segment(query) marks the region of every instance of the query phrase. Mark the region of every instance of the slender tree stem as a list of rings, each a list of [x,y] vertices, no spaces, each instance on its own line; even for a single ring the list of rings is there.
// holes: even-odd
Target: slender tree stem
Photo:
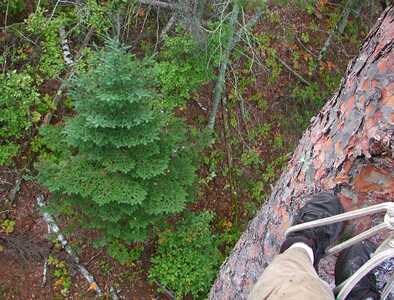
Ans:
[[[233,5],[233,8],[231,16],[229,25],[230,29],[229,39],[228,39],[226,48],[225,48],[220,67],[219,74],[215,88],[214,93],[213,104],[211,112],[209,116],[208,127],[209,129],[213,130],[215,125],[216,116],[225,85],[225,76],[231,52],[235,46],[236,42],[235,35],[235,28],[239,13],[240,9],[239,5],[236,1]]]

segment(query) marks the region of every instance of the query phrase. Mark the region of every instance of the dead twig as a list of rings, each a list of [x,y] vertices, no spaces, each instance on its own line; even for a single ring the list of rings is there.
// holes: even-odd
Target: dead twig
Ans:
[[[137,38],[138,42],[140,40],[145,27],[145,25],[150,14],[151,8],[151,6],[149,6],[148,11],[145,15],[145,16],[140,32],[139,37]]]
[[[44,264],[43,267],[43,277],[41,286],[42,288],[46,285],[47,277],[48,262],[48,258],[45,258]]]
[[[13,186],[13,184],[7,181],[0,178],[0,184],[5,184],[6,185]]]
[[[236,182],[234,179],[233,161],[231,144],[229,140],[230,131],[229,126],[229,113],[227,107],[227,101],[226,97],[222,97],[222,104],[223,108],[222,112],[223,122],[223,134],[227,157],[227,162],[229,171],[228,174],[228,181],[230,189],[231,205],[231,210],[233,222],[234,224],[238,224],[238,213],[239,207],[237,199],[237,189]]]
[[[112,287],[110,287],[109,290],[110,295],[112,300],[119,300],[119,298],[117,294],[115,289]]]
[[[138,0],[140,3],[145,4],[150,6],[154,6],[171,9],[179,9],[179,7],[171,3],[161,1],[151,0]]]
[[[235,38],[235,43],[238,43],[241,39],[244,34],[248,34],[249,30],[255,26],[258,21],[261,17],[263,13],[263,12],[259,7],[258,9],[253,17],[237,32],[237,36]]]
[[[10,1],[7,1],[7,3],[6,10],[4,20],[4,27],[6,32],[7,24],[7,20],[8,22],[7,17],[8,19],[9,5]]]
[[[229,63],[231,51],[233,50],[235,46],[241,39],[243,34],[248,33],[251,28],[255,25],[262,15],[262,10],[258,9],[254,16],[239,30],[235,34],[235,28],[237,21],[240,9],[239,4],[235,2],[233,8],[230,19],[230,30],[233,32],[230,32],[230,36],[223,54],[222,59],[220,66],[218,79],[215,87],[213,103],[211,112],[209,116],[208,126],[207,127],[212,130],[214,129],[216,116],[219,104],[224,90],[226,70]]]
[[[290,67],[287,63],[278,56],[276,56],[276,57],[281,64],[289,71],[294,75],[302,82],[307,85],[308,85],[312,84],[304,78],[297,72]]]
[[[12,204],[15,201],[17,193],[20,191],[21,181],[22,183],[22,178],[20,177],[19,176],[16,180],[14,187],[11,190],[9,194],[9,199]]]
[[[14,235],[16,234],[10,235],[0,234],[0,242],[4,245],[9,249],[12,250],[11,254],[15,255],[18,259],[22,260],[23,264],[28,265],[32,260],[36,261],[40,261],[44,257],[46,257],[49,251],[48,245],[43,243],[37,242],[31,238],[29,234],[22,234]]]
[[[177,15],[174,13],[171,17],[166,25],[163,29],[160,35],[160,40],[163,40],[169,31],[175,23],[177,18]]]
[[[159,7],[156,13],[156,40],[154,48],[154,52],[156,52],[160,41],[160,33],[159,35],[160,27],[160,23],[159,19],[160,13],[160,9]]]
[[[338,22],[329,35],[325,42],[323,47],[319,53],[318,57],[318,61],[320,61],[326,53],[331,44],[332,40],[337,32],[339,36],[340,35],[342,34],[347,24],[351,9],[352,6],[355,0],[348,0],[346,3],[340,18]]]
[[[0,212],[0,214],[11,212],[16,210],[11,210],[13,209],[9,210],[5,210]]]
[[[306,51],[311,55],[316,58],[318,57],[318,56],[305,46],[303,42],[296,36],[295,38],[299,45]]]
[[[93,261],[100,255],[102,254],[103,250],[100,250],[100,251],[91,257],[87,263],[84,264],[87,266]]]
[[[219,71],[219,75],[216,83],[214,91],[214,95],[211,113],[210,113],[207,127],[211,130],[213,130],[215,125],[216,115],[218,110],[219,104],[221,100],[224,89],[225,83],[226,71],[230,60],[230,56],[231,52],[235,46],[236,42],[235,33],[235,28],[239,13],[240,7],[238,3],[234,2],[232,11],[229,23],[229,28],[230,32],[228,41],[222,57]]]
[[[158,281],[154,280],[154,283],[159,287],[161,291],[167,295],[170,299],[175,300],[176,298],[173,292],[160,284]]]
[[[74,75],[74,70],[72,67],[66,74],[63,79],[63,81],[58,89],[54,98],[53,103],[54,109],[48,112],[44,118],[43,122],[41,126],[45,126],[49,124],[53,116],[54,112],[57,108],[59,104],[64,91],[65,91],[67,85],[64,83]],[[83,49],[86,48],[95,31],[95,28],[91,27],[85,37],[80,49],[79,50],[75,57],[75,63],[79,60],[82,54]]]

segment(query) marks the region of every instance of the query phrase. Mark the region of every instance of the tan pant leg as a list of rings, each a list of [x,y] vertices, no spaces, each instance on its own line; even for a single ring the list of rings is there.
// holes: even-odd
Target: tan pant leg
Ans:
[[[301,248],[291,248],[274,258],[272,262],[265,270],[254,286],[249,296],[248,300],[297,300],[335,300],[334,296],[329,286],[320,279],[314,268],[306,251]]]

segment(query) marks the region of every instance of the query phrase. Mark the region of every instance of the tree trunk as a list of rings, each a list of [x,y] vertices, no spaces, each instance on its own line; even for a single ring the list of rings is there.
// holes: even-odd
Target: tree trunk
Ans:
[[[302,137],[287,168],[280,177],[268,201],[249,224],[230,256],[222,266],[218,277],[211,290],[209,299],[245,299],[254,283],[277,253],[284,236],[284,232],[290,225],[295,214],[305,201],[304,195],[335,188],[346,210],[354,209],[387,201],[394,201],[394,39],[394,9],[390,6],[382,15],[367,37],[358,56],[350,62],[345,75],[337,92],[326,104],[318,115],[311,120],[311,124]],[[364,218],[357,222],[353,222],[346,227],[354,233],[363,229],[373,221],[369,218]]]
[[[207,44],[207,40],[208,36],[202,25],[203,23],[203,18],[206,8],[207,0],[191,0],[187,1],[181,0],[177,0],[177,6],[179,7],[177,16],[186,29],[190,33],[193,38],[198,44],[202,50],[206,50]]]
[[[220,65],[218,78],[215,86],[213,100],[212,109],[208,118],[208,123],[207,127],[211,130],[213,130],[215,125],[216,116],[225,86],[226,77],[226,73],[227,67],[230,61],[230,57],[231,53],[235,46],[235,40],[236,26],[240,9],[238,2],[234,2],[232,11],[229,23],[229,37],[222,56]]]

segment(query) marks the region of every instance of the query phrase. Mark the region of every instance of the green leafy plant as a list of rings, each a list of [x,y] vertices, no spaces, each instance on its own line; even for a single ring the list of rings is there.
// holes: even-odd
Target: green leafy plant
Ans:
[[[213,70],[209,62],[207,53],[203,52],[194,40],[188,35],[179,35],[181,36],[169,37],[166,38],[164,48],[161,53],[160,61],[158,64],[159,78],[161,86],[161,90],[164,96],[163,102],[170,107],[184,105],[186,102],[196,90],[211,79],[213,79]]]
[[[7,234],[11,234],[15,229],[15,224],[17,223],[13,220],[9,219],[4,219],[0,224],[1,231]]]
[[[301,35],[301,40],[305,43],[309,43],[310,39],[310,37],[308,33],[309,32],[302,32]]]
[[[262,96],[261,92],[258,92],[252,96],[251,99],[252,100],[256,103],[257,107],[263,112],[265,112],[266,111],[268,107],[268,103],[266,99],[264,99],[263,94]]]
[[[3,12],[9,11],[8,12],[8,14],[13,15],[17,14],[23,11],[25,7],[25,4],[23,0],[1,0],[0,3],[0,7]]]
[[[267,180],[266,182],[267,176],[265,176],[261,178],[263,179],[253,182],[249,183],[249,188],[252,200],[260,204],[262,201],[266,196],[266,192],[265,190],[267,186]],[[271,178],[270,176],[268,179]],[[274,175],[275,174],[271,175],[274,176]]]
[[[260,139],[264,139],[268,138],[271,130],[272,125],[269,123],[263,123],[265,124],[261,124],[248,130],[248,140],[252,141],[250,142],[255,142],[259,140]]]
[[[0,74],[0,123],[1,127],[0,132],[0,165],[10,164],[10,159],[18,154],[19,150],[19,146],[17,143],[17,139],[21,138],[32,125],[32,114],[31,107],[39,102],[39,95],[34,86],[34,82],[30,75],[23,73],[18,73],[15,71],[4,74]]]
[[[65,143],[68,150],[59,153],[60,157],[57,161],[43,159],[37,165],[39,172],[38,180],[53,193],[53,207],[59,211],[66,205],[75,209],[81,216],[80,222],[87,227],[99,230],[102,235],[97,245],[106,247],[111,251],[114,242],[130,243],[145,240],[150,226],[159,223],[166,217],[183,211],[187,203],[192,200],[191,192],[195,176],[194,153],[187,138],[184,124],[162,108],[160,96],[156,92],[157,87],[154,69],[150,61],[140,61],[112,42],[107,48],[99,52],[96,58],[91,62],[89,70],[78,75],[69,83],[69,92],[75,106],[77,116],[67,120],[64,129],[60,127],[58,132],[59,142]],[[123,251],[113,251],[117,257],[123,260]]]
[[[322,80],[322,84],[312,83],[310,85],[306,86],[297,85],[293,88],[292,95],[295,99],[301,106],[301,109],[295,113],[295,120],[298,127],[302,130],[307,127],[311,118],[317,111],[321,109],[326,100],[332,93],[337,87],[342,76],[338,73],[322,69],[319,74]],[[315,68],[315,63],[313,59],[308,62],[308,66],[310,70]],[[309,109],[305,109],[306,106]]]
[[[205,298],[216,275],[217,269],[221,261],[221,256],[218,247],[218,241],[211,232],[210,223],[213,219],[213,214],[205,212],[198,214],[190,214],[176,224],[175,230],[169,230],[162,232],[159,236],[159,243],[156,255],[152,258],[152,266],[149,272],[149,280],[156,280],[163,286],[171,290],[175,293],[177,300],[187,295],[191,295],[196,299],[203,299]]]
[[[278,150],[282,150],[284,146],[285,143],[284,140],[283,136],[280,134],[279,134],[275,136],[273,142],[273,149]]]
[[[275,10],[272,11],[268,10],[268,17],[269,21],[273,24],[280,24],[281,18],[279,12]]]
[[[282,70],[282,65],[278,63],[277,58],[277,53],[276,49],[272,48],[267,48],[266,51],[267,56],[266,61],[267,65],[271,70],[271,75],[269,79],[269,82],[274,83],[279,79],[280,74]]]
[[[87,0],[82,11],[83,15],[82,14],[82,19],[86,24],[89,28],[93,26],[99,34],[103,34],[107,33],[110,27],[111,23],[108,14],[111,3],[117,1],[108,1],[107,4],[102,4],[95,0]]]
[[[109,255],[119,261],[121,264],[126,265],[126,264],[130,266],[134,264],[140,257],[143,251],[143,247],[139,246],[140,247],[134,247],[133,249],[129,249],[129,247],[123,243],[118,241],[112,241],[107,247],[108,253]]]
[[[242,152],[241,160],[242,164],[246,166],[252,166],[259,167],[263,162],[263,161],[260,157],[259,153],[258,153],[257,149],[252,148],[250,149],[249,149],[243,153]]]
[[[312,104],[318,107],[320,107],[323,103],[324,99],[321,94],[319,85],[315,83],[312,83],[312,84],[305,87],[297,86],[293,89],[293,97],[295,97],[297,101],[298,101],[305,105],[306,104]]]
[[[100,268],[100,273],[104,276],[110,276],[113,271],[111,263],[103,259],[101,260],[100,260],[98,264]]]
[[[271,72],[269,79],[270,84],[271,83],[275,83],[277,81],[282,70],[282,65],[278,63],[277,58],[277,53],[276,49],[270,46],[270,45],[272,38],[269,34],[263,34],[256,37],[257,43],[258,43],[258,47],[263,51],[264,51],[266,57],[265,60],[268,67],[270,68]]]
[[[271,130],[272,125],[269,123],[265,123],[260,125],[257,127],[258,134],[260,138],[266,138],[268,137]]]
[[[40,128],[38,133],[32,141],[31,146],[32,151],[38,155],[42,161],[51,161],[55,163],[59,163],[63,157],[71,155],[70,150],[65,140],[66,137],[63,131],[64,129],[64,125],[52,126],[54,125],[48,125]],[[63,213],[69,212],[71,213],[70,209],[64,208]]]
[[[44,14],[44,10],[39,7],[34,14],[30,15],[26,22],[26,27],[28,32],[38,37],[40,41],[40,61],[38,65],[38,71],[43,78],[53,78],[59,75],[64,70],[65,66],[60,45],[61,43],[59,36],[59,27],[65,24],[65,19],[62,15],[49,20]]]
[[[54,287],[56,290],[60,290],[60,294],[65,297],[67,297],[69,293],[69,291],[71,287],[71,277],[65,262],[58,259],[50,255],[48,258],[48,265],[53,267],[54,268],[53,272],[53,276],[57,279],[54,283]]]
[[[305,10],[308,15],[312,15],[314,13],[315,9],[315,0],[296,0],[296,5],[301,9]]]

